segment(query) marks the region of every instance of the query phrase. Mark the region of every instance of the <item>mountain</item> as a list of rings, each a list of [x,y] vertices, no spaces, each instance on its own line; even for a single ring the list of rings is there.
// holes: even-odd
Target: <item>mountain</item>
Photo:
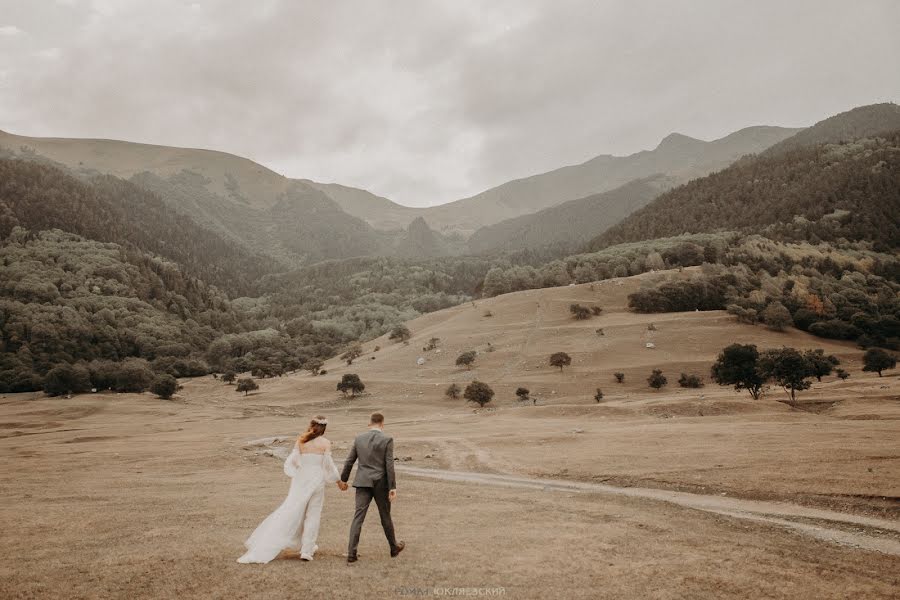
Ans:
[[[250,160],[221,152],[106,140],[23,137],[0,132],[0,150],[19,159],[53,164],[83,178],[105,173],[130,180],[137,185],[155,193],[175,210],[227,239],[237,242],[252,252],[265,254],[287,265],[367,254],[375,255],[389,252],[392,244],[383,233],[376,231],[363,220],[347,213],[323,191],[305,182],[284,177]]]
[[[566,202],[537,212],[506,220],[477,230],[468,241],[470,251],[477,254],[504,251],[513,251],[551,246],[572,250],[578,248],[593,237],[648,203],[674,185],[675,178],[661,175],[632,181],[613,190]]]
[[[431,258],[446,254],[440,236],[433,231],[422,217],[416,217],[409,226],[405,237],[401,239],[397,251],[397,256],[412,258]]]
[[[578,165],[564,167],[545,173],[511,181],[468,198],[423,210],[422,214],[438,231],[456,230],[469,234],[481,227],[540,210],[568,201],[611,190],[633,180],[660,174],[671,176],[681,183],[725,167],[744,155],[759,152],[797,133],[800,129],[760,126],[745,128],[720,139],[708,142],[675,133],[668,136],[653,150],[643,151],[624,157],[601,155]]]
[[[93,176],[87,180],[79,179],[53,166],[15,159],[0,159],[0,239],[9,235],[15,226],[34,231],[58,229],[101,242],[114,243],[126,248],[163,257],[179,265],[186,275],[202,279],[234,294],[249,294],[257,278],[276,269],[276,264],[271,259],[255,254],[182,216],[155,194],[132,183],[109,175]]]
[[[305,179],[300,181],[323,192],[332,199],[347,213],[365,221],[375,229],[382,231],[393,231],[405,229],[416,219],[422,216],[423,209],[403,206],[365,190],[333,183],[320,183]]]
[[[821,121],[770,147],[765,153],[771,155],[782,153],[794,149],[825,143],[836,143],[869,137],[900,130],[900,106],[893,103],[883,103],[858,107],[838,114]]]
[[[740,161],[721,171],[669,191],[591,241],[587,249],[593,251],[617,244],[693,233],[735,230],[758,232],[769,227],[768,236],[795,235],[791,230],[804,230],[803,238],[813,240],[865,240],[881,251],[900,246],[900,151],[900,130],[885,137],[867,138],[839,144],[822,144],[769,153]]]

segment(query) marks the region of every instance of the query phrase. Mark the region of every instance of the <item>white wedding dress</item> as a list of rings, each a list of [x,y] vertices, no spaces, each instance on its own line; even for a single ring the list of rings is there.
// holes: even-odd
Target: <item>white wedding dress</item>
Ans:
[[[340,476],[330,453],[300,453],[296,445],[284,464],[284,473],[292,478],[288,495],[282,504],[262,522],[245,542],[247,552],[238,559],[238,563],[266,563],[272,560],[285,549],[299,550],[302,559],[312,560],[317,548],[315,544],[318,535],[324,498],[325,484],[336,482]]]

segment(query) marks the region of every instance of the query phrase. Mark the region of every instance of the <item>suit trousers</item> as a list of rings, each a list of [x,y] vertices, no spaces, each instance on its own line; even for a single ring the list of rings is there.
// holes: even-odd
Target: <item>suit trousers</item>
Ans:
[[[397,547],[391,513],[391,503],[388,498],[389,492],[387,478],[383,478],[375,483],[374,487],[356,487],[355,505],[355,514],[351,525],[348,552],[348,557],[356,557],[361,531],[370,503],[374,499],[379,512],[382,527],[392,553]]]

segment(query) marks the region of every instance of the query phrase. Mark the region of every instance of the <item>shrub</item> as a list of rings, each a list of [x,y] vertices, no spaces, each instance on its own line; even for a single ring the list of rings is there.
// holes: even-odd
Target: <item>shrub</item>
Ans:
[[[163,399],[170,399],[177,389],[178,386],[177,381],[172,375],[164,374],[157,377],[151,384],[150,391]]]
[[[306,361],[303,365],[303,369],[308,371],[314,376],[320,373],[324,363],[321,359],[316,358]]]
[[[225,383],[230,384],[234,383],[236,379],[236,373],[232,370],[228,370],[222,375],[222,379]]]
[[[489,318],[493,316],[493,314],[491,310],[486,310],[483,314],[484,317]]]
[[[846,371],[843,369],[839,368],[835,370],[835,375],[843,381],[850,377],[850,374]]]
[[[436,337],[432,337],[424,349],[427,351],[433,350],[437,348],[440,342],[440,338]]]
[[[471,369],[472,364],[474,364],[476,357],[477,353],[474,351],[467,351],[460,354],[457,358],[455,364],[458,366],[464,366],[468,369]]]
[[[681,387],[688,388],[700,388],[704,386],[703,381],[701,377],[695,374],[689,374],[681,373],[681,375],[678,382]]]
[[[597,388],[595,393],[594,398],[597,403],[601,402],[604,396],[602,390],[599,388]]]
[[[614,375],[615,378],[617,383],[623,383],[625,378],[625,374],[622,372],[615,372]]]
[[[252,378],[241,378],[237,380],[236,392],[243,392],[246,397],[250,391],[254,391],[260,388],[258,385]]]
[[[651,374],[647,379],[649,386],[657,390],[658,390],[667,385],[667,379],[662,373],[660,369],[654,369]]]
[[[527,388],[519,387],[515,392],[516,396],[522,401],[527,401],[529,398],[530,392]]]
[[[747,390],[753,399],[759,398],[765,379],[758,371],[759,353],[756,346],[751,344],[746,345],[732,344],[723,349],[711,369],[711,378],[720,385],[733,385],[736,391]]]
[[[649,331],[656,331],[657,329],[654,323],[653,324],[652,322],[648,324],[647,329]]]
[[[402,324],[394,327],[391,332],[389,336],[389,340],[395,340],[399,342],[406,342],[411,338],[411,333],[407,326]]]
[[[348,366],[352,364],[354,360],[362,355],[363,351],[361,344],[357,342],[351,345],[344,353],[340,358],[343,360],[345,360]]]
[[[341,381],[337,383],[337,390],[342,392],[345,396],[349,393],[351,397],[355,396],[365,390],[365,384],[362,382],[357,374],[344,374]]]
[[[775,331],[783,331],[784,329],[793,325],[793,320],[789,311],[780,301],[775,301],[766,306],[761,315],[763,321],[768,328]]]
[[[572,361],[571,357],[565,352],[558,352],[551,355],[549,361],[549,365],[560,368],[561,373],[565,366],[569,366]]]
[[[458,400],[460,398],[462,391],[459,385],[452,383],[447,388],[445,391],[445,396],[450,399],[454,400]]]
[[[877,372],[880,378],[883,372],[881,371],[896,368],[896,358],[884,350],[877,348],[870,348],[864,355],[863,360],[864,364],[863,371],[872,372]]]
[[[571,313],[576,320],[585,320],[591,318],[592,313],[590,308],[576,303],[572,303],[569,308]]]
[[[88,369],[80,365],[61,364],[48,371],[44,378],[43,387],[45,393],[51,396],[56,396],[71,393],[81,393],[91,390],[91,381]]]
[[[595,330],[595,333],[599,336],[603,336],[605,335],[604,330],[603,328],[599,328]]]
[[[486,384],[477,380],[470,383],[466,388],[463,395],[466,400],[472,402],[479,404],[482,407],[491,401],[494,395],[494,391]]]

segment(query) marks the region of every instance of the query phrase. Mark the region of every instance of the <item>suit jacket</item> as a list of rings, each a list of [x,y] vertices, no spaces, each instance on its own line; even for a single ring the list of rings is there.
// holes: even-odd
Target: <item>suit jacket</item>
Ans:
[[[345,461],[341,476],[342,481],[347,482],[355,462],[359,462],[353,483],[353,487],[375,487],[376,482],[387,477],[389,489],[396,489],[396,483],[393,452],[393,439],[385,434],[380,429],[374,428],[358,435],[355,439],[349,454]]]

